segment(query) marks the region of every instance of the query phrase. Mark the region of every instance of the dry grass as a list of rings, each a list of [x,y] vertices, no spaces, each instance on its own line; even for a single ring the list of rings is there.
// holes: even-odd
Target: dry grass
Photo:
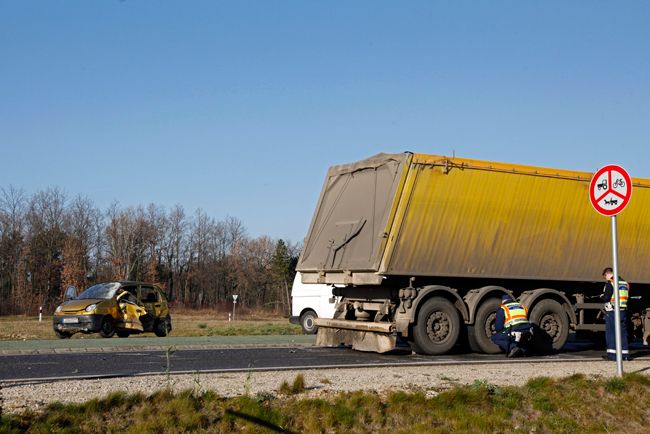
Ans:
[[[234,321],[228,321],[228,314],[205,310],[200,311],[174,310],[172,315],[173,330],[171,336],[227,336],[250,335],[292,335],[301,333],[301,327],[289,323],[287,318],[261,311],[254,311],[243,313]],[[44,316],[40,323],[37,316],[6,316],[0,318],[0,340],[18,340],[51,339],[56,338],[52,329],[52,316]],[[98,334],[85,335],[81,334],[74,334],[73,339],[85,338],[98,338]],[[140,336],[154,336],[150,332]]]
[[[277,397],[269,393],[233,398],[221,398],[215,392],[198,393],[190,390],[176,394],[166,390],[149,396],[114,393],[103,399],[90,401],[80,405],[51,405],[42,413],[27,412],[19,415],[5,415],[0,422],[0,432],[130,432],[134,433],[227,432],[391,433],[506,432],[612,432],[647,433],[647,422],[650,418],[650,378],[641,374],[631,374],[622,379],[587,378],[579,374],[562,379],[536,378],[523,387],[500,387],[480,381],[468,386],[459,386],[430,398],[423,392],[408,392],[397,391],[384,395],[365,392],[341,393],[323,398],[307,398],[292,395]],[[305,386],[297,379],[298,387]]]
[[[298,374],[291,385],[285,381],[281,384],[278,390],[278,393],[284,395],[296,395],[304,392],[306,388],[304,376],[302,374]]]
[[[0,340],[14,340],[37,339],[51,339],[55,337],[52,327],[52,320],[51,316],[43,316],[42,322],[38,322],[38,316],[2,316],[0,319]]]

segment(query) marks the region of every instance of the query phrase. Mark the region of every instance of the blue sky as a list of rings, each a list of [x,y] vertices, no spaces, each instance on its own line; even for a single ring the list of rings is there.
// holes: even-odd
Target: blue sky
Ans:
[[[591,171],[608,163],[621,164],[634,176],[650,178],[650,2],[556,1],[244,1],[0,1],[0,187],[21,186],[28,194],[57,185],[70,196],[85,194],[104,210],[114,200],[125,206],[154,203],[168,207],[181,203],[190,214],[198,207],[217,219],[230,215],[241,219],[252,236],[266,235],[300,241],[307,230],[327,167],[384,152],[411,151]]]

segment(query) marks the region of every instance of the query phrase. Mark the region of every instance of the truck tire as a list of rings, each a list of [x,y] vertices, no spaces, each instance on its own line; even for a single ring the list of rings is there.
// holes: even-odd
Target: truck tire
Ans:
[[[534,305],[530,313],[530,321],[536,326],[534,330],[534,344],[537,350],[543,352],[560,350],[565,344],[568,338],[569,330],[569,320],[561,304],[555,300],[549,299],[545,299]]]
[[[495,332],[495,325],[496,311],[500,308],[501,300],[497,298],[488,298],[480,305],[476,313],[474,325],[468,327],[468,343],[471,351],[489,354],[496,354],[501,352],[500,348],[489,339]]]
[[[109,316],[105,316],[107,317],[104,317],[101,324],[99,334],[100,332],[101,337],[106,338],[112,338],[115,333],[115,324],[113,318]]]
[[[445,298],[439,297],[434,297],[425,301],[419,310],[416,323],[413,327],[413,336],[414,344],[412,348],[416,352],[422,354],[435,355],[447,353],[454,347],[458,340],[461,324],[459,314],[453,304]]]
[[[308,310],[301,315],[300,320],[300,324],[302,328],[304,334],[315,334],[317,331],[317,327],[313,321],[317,318],[317,314],[312,310]]]

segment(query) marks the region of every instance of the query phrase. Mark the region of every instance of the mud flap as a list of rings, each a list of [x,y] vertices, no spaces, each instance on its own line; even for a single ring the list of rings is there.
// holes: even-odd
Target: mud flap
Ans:
[[[318,327],[316,345],[318,346],[335,347],[342,345],[351,346],[354,350],[371,352],[384,353],[401,349],[398,348],[397,335],[394,331],[393,325],[389,323],[378,323],[354,321],[342,320],[332,320],[319,318],[314,321]]]

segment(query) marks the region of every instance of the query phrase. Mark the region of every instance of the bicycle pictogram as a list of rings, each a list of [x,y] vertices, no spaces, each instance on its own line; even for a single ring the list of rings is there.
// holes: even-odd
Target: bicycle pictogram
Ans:
[[[615,215],[624,209],[629,201],[632,188],[631,179],[626,171],[622,167],[613,165],[602,167],[593,177],[590,184],[590,196],[591,202],[595,209],[600,213],[609,216]]]

